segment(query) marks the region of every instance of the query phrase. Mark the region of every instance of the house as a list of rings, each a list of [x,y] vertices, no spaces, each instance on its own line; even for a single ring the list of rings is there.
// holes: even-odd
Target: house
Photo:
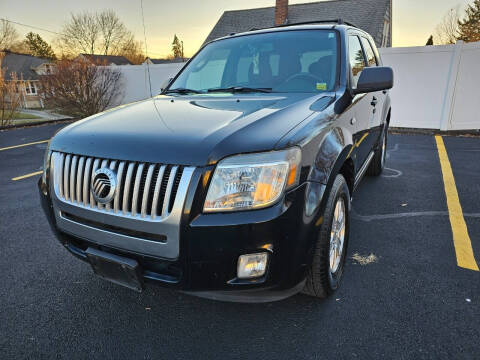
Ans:
[[[151,64],[149,65],[156,64],[162,64],[177,63],[181,63],[185,62],[189,60],[188,58],[184,58],[166,59],[155,59],[148,57],[147,57],[143,64]]]
[[[276,0],[276,6],[252,9],[225,11],[206,39],[205,43],[215,39],[235,33],[285,24],[323,20],[341,19],[354,24],[369,33],[374,39],[378,47],[392,47],[392,0],[333,0],[289,5],[287,0]]]
[[[4,71],[6,81],[16,81],[17,83],[16,90],[22,94],[22,108],[43,108],[43,102],[39,94],[39,76],[49,74],[55,65],[50,59],[36,57],[31,55],[13,52],[6,50],[1,52],[3,57],[1,60],[1,66],[2,72]]]
[[[93,64],[100,65],[112,66],[123,65],[133,65],[127,58],[123,56],[111,55],[107,55],[85,54],[79,54],[74,60],[84,60],[92,62]]]

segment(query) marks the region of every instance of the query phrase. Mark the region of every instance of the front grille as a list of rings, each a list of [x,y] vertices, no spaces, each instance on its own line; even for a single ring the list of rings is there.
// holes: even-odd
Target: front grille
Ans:
[[[177,192],[184,170],[183,166],[113,160],[56,152],[52,153],[52,167],[55,191],[60,200],[78,206],[89,208],[123,216],[151,219],[161,219],[167,217],[171,212],[177,196]],[[102,204],[95,201],[90,189],[93,175],[98,168],[108,168],[114,171],[117,177],[117,187],[114,198],[108,203]]]

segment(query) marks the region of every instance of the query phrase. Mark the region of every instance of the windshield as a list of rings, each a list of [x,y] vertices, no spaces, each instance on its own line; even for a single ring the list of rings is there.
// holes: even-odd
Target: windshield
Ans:
[[[331,91],[335,88],[337,76],[337,35],[335,31],[325,30],[285,31],[236,37],[211,43],[204,48],[190,63],[172,84],[166,92],[183,92],[240,91],[244,90],[270,92],[320,92]]]

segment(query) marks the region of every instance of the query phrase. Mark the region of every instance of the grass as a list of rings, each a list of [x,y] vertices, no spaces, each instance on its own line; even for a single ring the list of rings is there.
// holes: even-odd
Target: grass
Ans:
[[[24,113],[20,112],[15,112],[13,115],[12,119],[14,120],[25,119],[41,119],[41,117],[31,114]]]

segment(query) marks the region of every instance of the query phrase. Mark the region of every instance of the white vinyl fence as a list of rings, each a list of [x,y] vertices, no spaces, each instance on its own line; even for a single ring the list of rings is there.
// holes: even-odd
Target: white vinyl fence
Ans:
[[[169,63],[165,64],[150,64],[147,69],[147,64],[137,65],[116,66],[115,69],[121,71],[123,77],[124,95],[122,102],[122,104],[130,103],[136,101],[146,99],[150,97],[150,87],[148,79],[148,73],[150,73],[152,91],[152,95],[154,96],[160,93],[160,88],[167,79],[175,76],[185,63]]]
[[[392,66],[395,76],[395,87],[391,90],[392,106],[391,126],[395,127],[446,130],[480,129],[480,42],[467,44],[460,41],[455,45],[395,48],[381,48],[380,52],[385,66]],[[124,95],[123,103],[128,103],[150,97],[148,74],[146,65],[136,65],[134,66],[118,66],[124,77]],[[161,86],[165,80],[173,76],[183,67],[183,63],[149,65],[153,96],[159,94]]]
[[[461,41],[454,45],[398,48],[384,48],[380,49],[384,65],[392,67],[395,75],[395,85],[391,91],[392,105],[392,113],[391,126],[398,127],[435,129],[440,130],[457,130],[480,129],[480,42],[474,43],[465,43]]]

